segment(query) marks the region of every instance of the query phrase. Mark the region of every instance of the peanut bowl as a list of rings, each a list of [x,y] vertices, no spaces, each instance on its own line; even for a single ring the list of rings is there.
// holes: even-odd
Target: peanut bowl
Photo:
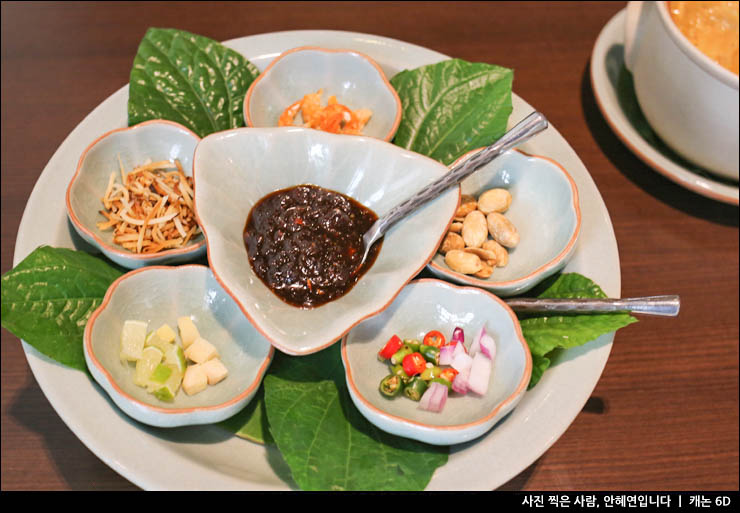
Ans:
[[[83,239],[116,263],[128,269],[134,269],[149,265],[169,264],[190,262],[206,255],[205,240],[196,225],[192,205],[192,190],[158,190],[161,196],[170,199],[157,206],[163,209],[177,203],[187,201],[193,233],[188,234],[182,224],[177,228],[183,235],[176,234],[172,239],[180,238],[183,243],[177,246],[166,246],[156,252],[138,251],[122,244],[138,245],[138,237],[135,233],[137,225],[129,223],[130,233],[118,234],[116,226],[106,226],[111,218],[103,214],[107,209],[103,199],[114,187],[122,186],[122,177],[148,162],[167,162],[171,172],[177,173],[177,164],[181,173],[187,177],[191,177],[193,152],[200,139],[196,134],[180,124],[165,120],[152,120],[129,127],[109,131],[91,143],[85,150],[79,160],[76,171],[68,186],[66,193],[67,215],[74,229]],[[147,221],[141,214],[136,222],[149,223],[148,229],[153,229],[157,220],[173,217],[171,212],[166,215],[153,214]],[[131,239],[122,243],[120,237]],[[133,204],[133,199],[130,195],[128,203]],[[175,225],[173,220],[168,220],[169,224]]]
[[[402,111],[400,99],[378,64],[366,55],[352,50],[311,47],[299,47],[287,51],[278,56],[251,85],[244,99],[244,116],[247,127],[277,127],[281,119],[295,125],[308,122],[307,114],[311,114],[312,124],[336,132],[337,127],[330,128],[331,122],[327,119],[321,123],[313,113],[318,105],[325,106],[333,95],[338,104],[359,115],[363,122],[369,113],[369,118],[359,131],[363,135],[389,141],[393,138],[400,123]],[[314,110],[310,112],[308,104],[297,105],[308,94],[311,105]],[[342,127],[349,120],[348,130],[355,128],[349,119],[342,121]],[[293,110],[285,111],[294,105]]]
[[[91,316],[84,333],[84,353],[90,374],[121,410],[142,423],[159,427],[171,427],[219,422],[235,414],[245,407],[254,396],[275,352],[268,341],[257,332],[242,313],[234,300],[223,289],[205,265],[185,265],[180,267],[153,266],[131,271],[114,282],[108,290],[101,305]],[[161,340],[159,329],[166,325],[176,333],[173,344],[187,346],[186,338],[178,322],[181,317],[189,317],[200,336],[214,347],[218,358],[228,372],[220,382],[206,385],[201,392],[190,394],[184,379],[172,398],[163,399],[143,384],[137,383],[138,363],[123,359],[124,326],[128,320],[146,324],[145,332],[153,333]],[[184,350],[188,361],[178,362],[188,368],[192,365],[190,358],[200,358],[188,349],[196,346],[191,344]],[[146,346],[163,347],[148,337]]]
[[[575,251],[581,225],[581,218],[578,191],[574,181],[562,166],[549,158],[526,154],[512,149],[481,168],[461,183],[462,203],[451,226],[452,235],[447,234],[445,241],[428,265],[428,269],[437,277],[465,285],[481,287],[500,296],[511,296],[524,293],[546,278],[563,269]],[[462,253],[476,253],[482,262],[488,262],[485,272],[478,273],[478,267],[465,267],[460,264],[460,258],[469,259],[475,255]],[[468,210],[474,211],[480,222],[481,237],[466,233],[466,225],[470,224]],[[459,160],[468,158],[476,152],[470,152]],[[498,252],[495,257],[482,250]],[[471,208],[465,209],[468,200]]]
[[[346,294],[320,306],[309,308],[296,307],[280,298],[256,273],[250,261],[244,237],[248,216],[257,203],[271,193],[304,184],[309,184],[344,194],[380,216],[448,171],[444,165],[421,155],[373,138],[358,136],[350,137],[304,128],[241,128],[210,135],[204,138],[195,150],[194,167],[196,213],[207,240],[209,264],[216,277],[260,332],[279,350],[292,355],[310,354],[333,344],[363,319],[382,311],[414,276],[423,269],[436,250],[451,221],[460,199],[459,187],[452,188],[395,225],[386,234],[374,263]]]
[[[359,324],[343,338],[341,350],[348,388],[352,400],[364,417],[383,431],[435,445],[451,445],[470,441],[487,433],[516,406],[525,393],[531,376],[532,364],[531,355],[515,315],[503,301],[487,291],[472,287],[462,287],[434,279],[419,279],[405,287],[390,306],[380,314]],[[379,361],[379,353],[394,335],[402,339],[422,341],[427,333],[437,330],[449,341],[457,328],[463,335],[462,343],[472,355],[476,336],[484,326],[495,345],[484,393],[451,391],[441,411],[431,411],[423,407],[424,396],[419,402],[406,397],[404,392],[390,398],[380,392],[380,383],[393,371],[387,360]]]

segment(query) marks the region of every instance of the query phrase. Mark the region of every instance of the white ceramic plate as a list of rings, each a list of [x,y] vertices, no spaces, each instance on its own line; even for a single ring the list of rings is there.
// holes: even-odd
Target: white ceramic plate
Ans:
[[[125,416],[85,374],[54,363],[24,343],[28,363],[40,387],[63,421],[94,454],[123,476],[142,488],[156,490],[208,489],[229,490],[285,490],[291,488],[289,473],[277,450],[240,439],[215,426],[188,427],[171,430],[146,427]],[[482,439],[453,448],[447,464],[436,471],[427,490],[490,490],[499,487],[531,465],[564,433],[588,400],[606,364],[614,337],[613,333],[565,353],[532,391],[527,392],[515,411]],[[73,131],[54,154],[41,175],[29,199],[19,230],[14,257],[15,265],[41,244],[91,250],[74,233],[65,214],[63,193],[84,148],[102,133],[127,124],[127,85],[100,104]],[[597,282],[610,297],[620,297],[620,267],[616,240],[607,209],[589,173],[565,139],[552,126],[521,148],[525,152],[550,157],[565,166],[580,189],[583,225],[576,253],[565,270],[584,274]],[[408,43],[367,34],[327,31],[293,31],[252,36],[229,41],[227,45],[243,54],[261,69],[284,50],[304,45],[355,49],[375,58],[389,78],[404,68],[413,68],[449,58],[445,55]],[[534,109],[516,95],[510,124],[520,121]],[[161,471],[164,462],[168,472]]]
[[[654,170],[680,185],[701,195],[723,202],[738,205],[739,201],[739,184],[727,181],[692,167],[667,149],[653,144],[644,138],[626,113],[620,102],[617,85],[623,65],[623,49],[625,10],[621,10],[605,26],[596,41],[590,63],[590,71],[593,91],[602,114],[614,132],[633,153]]]

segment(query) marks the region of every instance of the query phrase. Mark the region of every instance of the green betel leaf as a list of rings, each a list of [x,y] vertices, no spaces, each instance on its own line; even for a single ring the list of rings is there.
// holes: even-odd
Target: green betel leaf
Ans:
[[[211,39],[184,31],[172,29],[150,28],[141,42],[136,55],[130,77],[128,112],[130,126],[147,120],[160,118],[174,121],[186,126],[202,137],[214,132],[244,126],[243,113],[243,100],[249,86],[259,74],[258,69],[240,54]]]
[[[513,71],[499,66],[482,63],[471,63],[456,58],[438,63],[400,72],[390,80],[399,95],[403,106],[402,120],[393,142],[399,146],[423,154],[448,165],[467,152],[491,144],[505,133],[508,119],[512,111],[512,91]]]
[[[586,314],[551,316],[537,316],[520,318],[520,322],[523,334],[528,344],[533,357],[533,374],[528,388],[532,388],[539,380],[542,374],[550,365],[552,352],[558,349],[565,349],[579,346],[594,340],[600,336],[617,330],[638,320],[627,313],[612,313],[610,314]],[[541,298],[606,298],[607,296],[599,286],[591,280],[577,273],[567,273],[556,276],[541,287],[542,291],[537,296]]]
[[[290,357],[278,354],[264,383],[266,409],[272,435],[296,482],[304,490],[423,490],[437,467],[447,462],[448,448],[431,446],[382,432],[364,418],[354,406],[346,388],[339,351],[339,343],[329,348],[310,356]]]
[[[263,444],[274,444],[274,441],[270,433],[265,409],[264,396],[264,387],[260,386],[258,392],[245,408],[235,415],[219,423],[219,426],[241,438],[247,439],[253,442]]]
[[[101,303],[108,287],[123,273],[102,259],[86,253],[63,248],[40,246],[14,268],[2,276],[1,308],[2,312],[2,326],[31,345],[43,354],[65,365],[81,370],[87,370],[82,345],[84,328],[91,314]]]

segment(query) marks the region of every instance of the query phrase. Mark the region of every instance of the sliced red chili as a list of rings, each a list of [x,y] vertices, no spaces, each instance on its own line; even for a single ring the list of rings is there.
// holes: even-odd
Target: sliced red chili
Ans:
[[[423,340],[423,344],[439,348],[445,345],[445,338],[443,334],[438,331],[435,330],[428,332],[425,336]]]
[[[459,372],[456,369],[452,368],[445,368],[440,372],[439,377],[440,377],[448,381],[448,382],[452,383]]]
[[[402,362],[402,366],[407,375],[411,377],[422,372],[426,367],[426,361],[422,355],[417,352],[415,352],[408,355],[404,358]]]
[[[388,341],[378,354],[379,358],[384,359],[388,359],[399,350],[402,346],[403,342],[397,335],[393,335]]]

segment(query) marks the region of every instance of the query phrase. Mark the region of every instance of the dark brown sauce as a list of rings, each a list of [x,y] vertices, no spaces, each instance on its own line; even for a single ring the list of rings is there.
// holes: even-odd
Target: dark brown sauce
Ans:
[[[276,191],[260,199],[250,211],[244,231],[244,240],[252,268],[265,285],[284,301],[294,306],[309,308],[319,306],[345,295],[373,264],[380,249],[380,243],[374,244],[365,262],[359,267],[363,252],[362,236],[378,218],[376,214],[348,196],[314,185],[302,185]]]

